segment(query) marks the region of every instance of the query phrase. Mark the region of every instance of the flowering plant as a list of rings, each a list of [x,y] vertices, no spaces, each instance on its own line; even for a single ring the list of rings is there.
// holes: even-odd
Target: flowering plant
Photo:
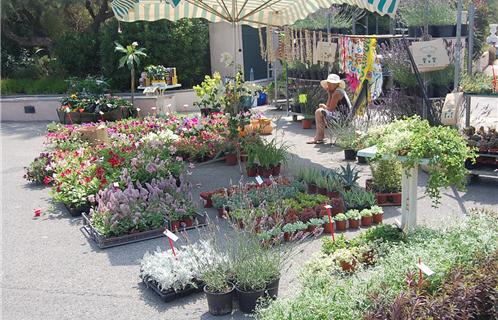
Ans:
[[[220,111],[223,105],[225,96],[225,87],[222,82],[220,72],[215,72],[212,77],[206,74],[204,81],[199,85],[193,87],[196,94],[200,101],[193,103],[197,106],[201,108],[207,108],[212,109],[216,111]]]
[[[29,166],[25,168],[26,172],[24,178],[30,181],[38,183],[43,183],[46,185],[50,184],[52,181],[53,170],[52,165],[52,157],[50,153],[45,152],[42,153],[36,158],[31,162]]]
[[[93,226],[102,234],[109,237],[150,230],[163,227],[168,214],[187,212],[191,212],[193,209],[188,197],[188,184],[181,183],[178,188],[177,181],[173,176],[167,178],[158,180],[154,179],[149,183],[143,185],[139,182],[134,183],[128,177],[127,186],[124,190],[112,185],[103,190],[99,191],[96,196],[90,196],[89,200],[95,204],[95,209],[90,209],[90,216]]]

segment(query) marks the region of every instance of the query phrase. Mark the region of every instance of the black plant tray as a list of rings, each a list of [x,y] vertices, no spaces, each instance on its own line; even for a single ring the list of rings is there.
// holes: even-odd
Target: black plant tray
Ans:
[[[69,206],[64,203],[63,204],[64,206],[71,216],[76,217],[77,217],[83,214],[84,213],[89,213],[91,207],[89,206],[91,205],[85,205],[78,207],[74,208]]]
[[[100,249],[103,249],[111,247],[133,243],[147,240],[163,236],[164,228],[160,228],[143,232],[131,234],[115,237],[106,237],[100,233],[91,225],[90,219],[84,212],[82,215],[84,224],[82,228],[87,234],[90,239],[96,242]]]
[[[90,217],[86,213],[82,213],[83,221],[83,225],[82,230],[84,230],[89,238],[95,242],[99,247],[101,249],[143,241],[161,237],[166,227],[171,228],[170,223],[167,219],[165,222],[165,227],[147,231],[115,237],[108,238],[103,235],[96,230],[91,224]],[[180,228],[179,231],[188,230],[207,225],[206,216],[198,214],[197,221],[198,223],[190,227]]]
[[[180,291],[169,290],[167,291],[161,290],[158,285],[157,282],[150,278],[141,279],[145,285],[150,288],[165,302],[170,302],[178,298],[185,297],[192,294],[202,292],[203,290],[204,284],[200,282],[197,283],[197,287],[192,286],[188,286],[184,289]]]

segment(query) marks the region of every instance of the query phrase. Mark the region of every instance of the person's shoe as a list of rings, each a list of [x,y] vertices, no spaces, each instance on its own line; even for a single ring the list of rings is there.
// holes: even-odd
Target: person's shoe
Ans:
[[[312,140],[305,143],[309,144],[323,144],[324,142],[324,140]]]

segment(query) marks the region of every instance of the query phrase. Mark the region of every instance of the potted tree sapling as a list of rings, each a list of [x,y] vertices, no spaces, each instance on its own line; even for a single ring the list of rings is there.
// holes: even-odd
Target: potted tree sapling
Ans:
[[[361,217],[361,225],[362,227],[366,227],[370,226],[373,222],[372,211],[369,209],[364,209],[360,211]]]
[[[370,210],[373,216],[373,222],[377,224],[380,223],[382,223],[383,217],[383,209],[380,207],[376,205],[370,208]]]
[[[336,225],[336,229],[339,231],[345,231],[347,226],[347,216],[343,213],[339,213],[334,217],[334,221]]]
[[[355,229],[359,228],[360,224],[360,221],[362,217],[359,211],[354,209],[353,209],[346,212],[346,215],[348,219],[349,224],[349,228],[354,229]]]
[[[216,316],[230,314],[233,308],[233,295],[235,287],[234,285],[228,281],[228,276],[229,272],[227,266],[221,264],[217,265],[211,266],[205,270],[201,277],[205,285],[203,289],[206,295],[208,305],[209,313]]]

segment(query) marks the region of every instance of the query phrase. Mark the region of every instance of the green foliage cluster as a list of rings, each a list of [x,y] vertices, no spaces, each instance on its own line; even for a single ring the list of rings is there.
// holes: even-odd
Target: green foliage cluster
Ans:
[[[0,90],[2,95],[6,95],[27,94],[31,95],[38,94],[61,94],[65,92],[67,88],[67,84],[64,79],[56,76],[51,76],[38,79],[1,79],[0,82],[1,88]]]
[[[335,264],[330,263],[332,252],[359,249],[358,244],[340,238],[337,244],[323,244],[326,252],[312,260],[302,272],[300,277],[301,289],[293,298],[278,299],[268,307],[259,310],[258,319],[265,320],[304,319],[345,319],[363,319],[366,314],[384,303],[390,304],[401,292],[407,289],[406,274],[418,272],[415,264],[419,257],[435,272],[430,278],[424,277],[424,288],[430,292],[434,292],[447,284],[448,274],[458,266],[465,268],[471,267],[474,263],[494,254],[497,248],[498,232],[496,217],[483,211],[471,213],[468,218],[439,230],[420,228],[403,237],[399,237],[399,231],[384,229],[377,231],[368,237],[380,238],[375,242],[375,264],[371,266],[358,266],[356,272],[349,274],[338,272]]]

